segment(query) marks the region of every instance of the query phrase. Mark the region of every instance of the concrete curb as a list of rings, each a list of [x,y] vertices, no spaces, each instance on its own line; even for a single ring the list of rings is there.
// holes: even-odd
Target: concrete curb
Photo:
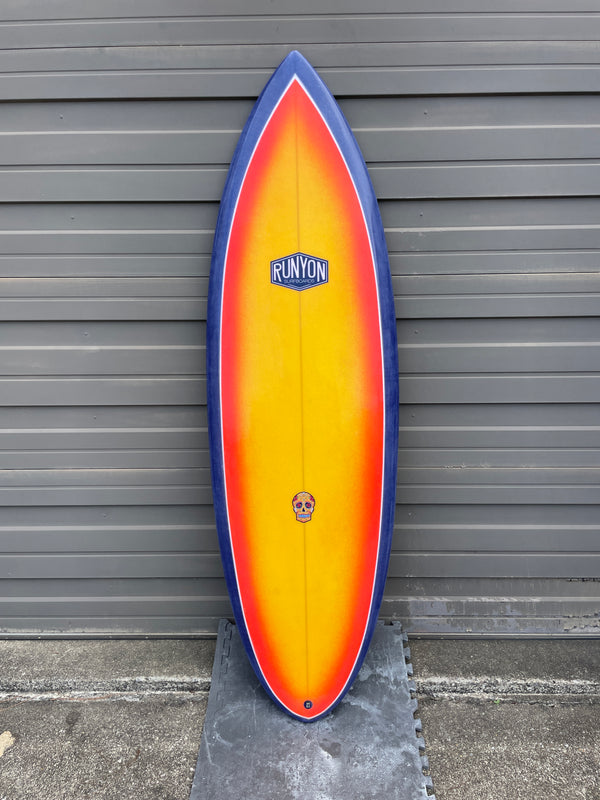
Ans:
[[[416,681],[417,696],[435,699],[450,699],[454,697],[472,697],[481,699],[510,698],[555,697],[562,696],[571,701],[577,698],[600,698],[600,682],[572,679],[565,680],[519,679],[508,680],[491,676],[481,676],[477,679],[433,677]]]
[[[210,688],[210,678],[195,676],[184,676],[177,678],[170,676],[141,676],[106,680],[54,680],[50,679],[21,681],[15,680],[8,682],[0,681],[0,699],[22,697],[26,699],[44,699],[76,697],[87,697],[91,699],[98,695],[105,697],[113,695],[120,699],[127,694],[141,695],[156,694],[180,694],[207,693]]]

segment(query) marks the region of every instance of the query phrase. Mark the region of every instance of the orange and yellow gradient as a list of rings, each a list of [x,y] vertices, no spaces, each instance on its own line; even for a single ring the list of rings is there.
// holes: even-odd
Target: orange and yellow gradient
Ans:
[[[232,549],[245,620],[258,663],[271,690],[291,712],[307,719],[321,715],[337,698],[350,676],[362,643],[370,609],[379,546],[384,437],[384,398],[379,310],[372,252],[362,211],[349,171],[324,121],[300,83],[295,79],[288,87],[259,140],[240,191],[227,250],[223,291],[221,343],[221,402],[225,480]],[[270,283],[270,262],[299,251],[329,261],[329,283],[299,291]],[[316,506],[310,522],[297,522],[291,500],[300,490],[312,493]]]

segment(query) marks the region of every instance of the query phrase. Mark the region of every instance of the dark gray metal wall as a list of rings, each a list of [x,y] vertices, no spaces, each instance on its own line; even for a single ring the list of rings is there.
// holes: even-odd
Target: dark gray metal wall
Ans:
[[[243,122],[272,69],[295,46],[310,59],[337,95],[364,151],[381,204],[396,289],[401,373],[401,441],[397,527],[384,613],[400,617],[411,632],[470,634],[595,634],[600,623],[599,443],[600,177],[600,0],[278,0],[97,0],[4,0],[0,25],[0,630],[3,634],[196,634],[215,630],[215,618],[228,613],[210,502],[204,395],[204,318],[210,247],[224,175]]]

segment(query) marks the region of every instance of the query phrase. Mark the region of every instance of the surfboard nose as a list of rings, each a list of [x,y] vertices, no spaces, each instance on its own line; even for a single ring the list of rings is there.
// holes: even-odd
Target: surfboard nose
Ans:
[[[304,68],[308,67],[312,71],[314,72],[314,68],[312,66],[304,56],[297,50],[292,50],[283,60],[280,66],[284,64],[291,66],[300,65]]]

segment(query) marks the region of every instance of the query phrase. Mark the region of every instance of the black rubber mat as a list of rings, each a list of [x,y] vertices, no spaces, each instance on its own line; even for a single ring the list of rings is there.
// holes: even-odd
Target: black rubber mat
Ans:
[[[365,661],[352,688],[330,715],[313,723],[297,721],[284,713],[268,698],[251,668],[235,626],[226,621],[220,622],[208,707],[190,800],[344,800],[419,800],[433,796],[419,723],[415,718],[417,703],[413,696],[408,650],[400,625],[378,625]]]

